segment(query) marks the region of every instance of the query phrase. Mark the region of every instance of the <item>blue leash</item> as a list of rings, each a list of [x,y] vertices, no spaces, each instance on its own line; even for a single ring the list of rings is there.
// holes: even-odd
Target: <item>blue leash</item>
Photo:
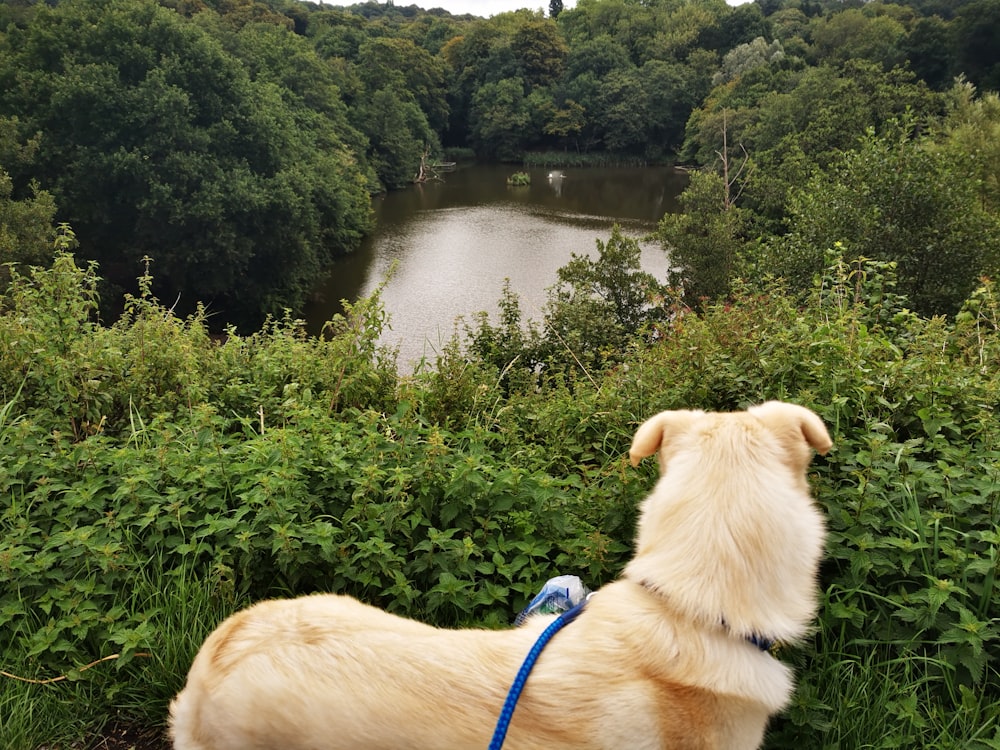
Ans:
[[[587,600],[585,599],[570,609],[561,613],[540,635],[526,657],[510,688],[504,705],[501,712],[488,750],[501,750],[511,720],[519,698],[530,673],[542,651],[551,639],[558,631],[571,622],[582,612]]]

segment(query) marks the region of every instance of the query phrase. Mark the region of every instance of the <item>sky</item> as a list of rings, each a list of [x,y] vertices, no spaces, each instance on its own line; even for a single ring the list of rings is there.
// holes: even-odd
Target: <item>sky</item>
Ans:
[[[462,14],[469,13],[477,16],[488,17],[504,12],[525,8],[533,10],[541,10],[548,16],[549,0],[395,0],[395,5],[404,6],[412,4],[425,9],[441,8],[453,14]],[[564,9],[575,8],[576,0],[563,0]],[[748,0],[726,0],[731,5],[737,5]]]
[[[402,6],[413,4],[425,9],[442,8],[453,14],[462,14],[469,13],[477,16],[486,17],[522,8],[527,8],[533,10],[542,10],[548,15],[549,0],[395,0],[395,5]],[[571,8],[575,6],[575,0],[563,0],[564,8]]]

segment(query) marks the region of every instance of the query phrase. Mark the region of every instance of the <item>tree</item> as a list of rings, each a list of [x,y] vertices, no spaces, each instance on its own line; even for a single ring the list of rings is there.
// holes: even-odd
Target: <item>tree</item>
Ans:
[[[743,236],[749,220],[746,211],[735,206],[730,186],[723,177],[711,171],[696,171],[691,173],[690,183],[678,199],[683,212],[665,215],[661,220],[656,234],[671,263],[670,284],[679,290],[686,304],[696,308],[705,300],[714,301],[725,296],[729,293],[743,243]]]
[[[959,156],[928,147],[928,141],[907,137],[905,127],[894,135],[878,136],[870,129],[858,150],[845,153],[842,158],[792,193],[789,209],[789,235],[770,242],[768,264],[776,275],[787,277],[797,288],[807,288],[825,263],[825,252],[838,246],[849,260],[860,257],[897,263],[899,288],[919,314],[954,314],[978,282],[981,274],[995,272],[1000,266],[1000,220],[983,209],[975,178],[969,176],[968,155]]]
[[[724,52],[742,44],[748,43],[758,37],[771,37],[771,27],[757,2],[741,4],[717,15],[716,23],[705,26],[701,33],[699,46]]]
[[[363,88],[354,95],[350,115],[352,122],[369,138],[366,152],[383,188],[396,189],[411,183],[425,150],[436,156],[440,151],[438,131],[445,130],[448,118],[448,107],[445,97],[444,64],[408,39],[377,37],[360,44],[355,67]]]
[[[53,197],[33,181],[26,186],[22,196],[15,196],[13,181],[6,170],[0,166],[0,282],[6,283],[7,270],[4,266],[11,263],[41,266],[48,264],[53,255],[54,223],[56,209]],[[18,137],[18,124],[16,120],[0,118],[0,165],[11,164],[17,165],[29,162],[39,145],[39,138],[34,138],[25,143]]]
[[[177,4],[190,15],[212,9],[226,26],[237,31],[251,25],[260,24],[267,24],[289,30],[294,30],[294,21],[289,17],[275,10],[266,3],[255,0],[190,0]]]
[[[578,150],[580,150],[579,137],[586,123],[584,107],[571,99],[566,99],[561,107],[553,107],[543,127],[544,134],[555,137],[561,141],[573,143]]]
[[[887,15],[871,17],[859,9],[849,8],[842,11],[814,21],[811,28],[815,51],[820,61],[833,60],[844,61],[852,59],[865,59],[878,63],[887,71],[902,61],[901,46],[905,37],[905,29],[901,23]]]
[[[667,289],[651,275],[641,269],[641,247],[637,239],[623,235],[619,226],[615,225],[606,243],[596,239],[597,258],[573,254],[571,260],[557,271],[558,289],[562,289],[570,298],[582,295],[597,300],[606,305],[615,323],[627,334],[635,334],[643,326],[660,318],[662,311],[659,306]]]
[[[560,97],[565,101],[573,101],[580,107],[582,118],[574,140],[579,151],[586,152],[595,147],[601,143],[601,136],[596,119],[589,114],[598,110],[602,82],[598,77],[588,72],[568,80],[558,89]]]
[[[37,185],[32,185],[30,195],[22,200],[12,198],[13,184],[7,172],[0,168],[0,282],[7,283],[7,263],[41,266],[48,265],[53,255],[55,205],[51,195],[39,189]]]
[[[347,122],[345,108],[320,78],[313,81],[313,93],[288,88],[276,66],[295,55],[262,56],[280,38],[302,57],[307,41],[279,28],[251,37],[220,26],[213,38],[210,20],[197,24],[148,0],[81,1],[40,8],[25,29],[7,36],[7,51],[0,59],[0,78],[4,91],[0,114],[18,117],[22,136],[40,132],[42,145],[29,162],[10,171],[17,191],[34,178],[55,196],[60,218],[76,229],[81,256],[100,261],[103,276],[131,287],[145,255],[154,259],[153,272],[161,298],[208,302],[221,320],[257,325],[264,314],[300,305],[318,274],[336,255],[354,250],[371,221],[367,187],[372,181],[357,150],[363,139]],[[257,63],[252,70],[237,55],[256,48]]]
[[[856,149],[869,126],[883,132],[894,119],[909,116],[922,123],[938,115],[943,101],[907,70],[883,71],[880,65],[866,60],[852,60],[839,67],[828,65],[789,72],[778,67],[756,67],[734,80],[716,87],[689,119],[682,156],[700,164],[712,164],[722,149],[723,132],[728,132],[731,143],[743,143],[759,167],[742,204],[771,223],[773,231],[779,231],[789,190],[804,183],[815,169],[827,167],[847,151]],[[725,117],[729,131],[721,126]]]
[[[423,113],[413,101],[402,101],[393,88],[387,87],[374,92],[358,108],[358,118],[365,123],[365,129],[369,136],[369,159],[384,186],[390,189],[398,189],[412,182],[425,150],[438,151],[437,137],[429,127]]]
[[[609,74],[602,83],[598,95],[597,106],[591,113],[606,149],[613,152],[627,152],[644,149],[646,143],[648,116],[647,103],[639,73],[634,68],[616,70]]]
[[[649,53],[651,58],[683,62],[694,51],[705,46],[702,42],[718,32],[718,19],[723,11],[704,3],[685,3],[675,6],[666,6],[671,9],[658,19],[657,33],[651,41]]]
[[[563,4],[562,0],[550,0],[549,5],[549,16],[553,19],[557,18],[563,9]]]
[[[785,42],[794,39],[802,40],[807,33],[809,21],[801,9],[788,7],[778,11],[768,17],[775,39]]]
[[[956,83],[948,93],[949,111],[944,121],[942,137],[933,147],[947,153],[943,158],[950,161],[963,160],[969,176],[976,180],[981,203],[985,209],[996,215],[1000,215],[1000,93],[987,92],[977,98],[975,86],[966,81]]]
[[[1000,0],[976,0],[963,5],[959,8],[951,27],[957,60],[957,73],[962,74],[981,90],[1000,91]]]
[[[784,58],[784,51],[780,41],[775,40],[769,44],[763,37],[757,37],[751,42],[738,45],[724,55],[721,70],[714,76],[712,81],[713,85],[718,85],[732,80],[757,67],[767,66],[777,63]]]
[[[637,239],[623,235],[619,227],[615,225],[607,242],[597,241],[598,258],[573,254],[571,261],[557,271],[558,283],[548,291],[542,334],[537,356],[547,369],[555,372],[578,371],[581,365],[588,373],[622,360],[627,342],[645,327],[664,319],[666,287],[640,267],[641,248]]]
[[[614,70],[632,66],[627,50],[609,35],[603,34],[575,45],[568,55],[566,63],[567,74],[570,80],[588,73],[598,78],[602,78]]]
[[[939,90],[945,89],[952,83],[953,75],[954,57],[948,25],[941,19],[935,16],[919,19],[910,31],[902,45],[902,52],[910,67],[918,77],[927,83],[932,89]]]
[[[495,85],[501,80],[519,77],[520,73],[516,58],[510,48],[511,33],[501,25],[502,17],[509,14],[501,15],[473,25],[462,35],[454,38],[444,45],[440,54],[448,65],[450,82],[448,97],[451,115],[449,119],[448,140],[462,144],[476,143],[479,124],[473,114],[474,100],[484,85]]]
[[[493,325],[485,312],[477,316],[475,326],[466,326],[468,347],[478,361],[493,365],[500,372],[500,381],[506,389],[536,390],[539,376],[571,382],[591,375],[622,360],[638,336],[647,334],[666,317],[667,309],[664,303],[668,288],[641,267],[641,247],[637,238],[625,236],[616,224],[606,242],[596,240],[597,256],[573,254],[571,260],[557,271],[558,282],[548,289],[541,329],[533,320],[524,321],[518,296],[505,283],[499,305],[499,325]]]
[[[368,38],[365,29],[365,21],[361,16],[341,11],[324,11],[315,15],[311,25],[314,29],[314,46],[319,55],[325,59],[334,58],[355,59],[361,45]]]
[[[398,98],[415,102],[423,112],[429,126],[436,132],[441,132],[447,126],[449,110],[445,94],[445,69],[443,63],[408,39],[381,37],[364,42],[358,50],[357,63],[360,76],[369,92],[392,87]]]
[[[550,20],[529,20],[518,26],[511,40],[511,49],[520,62],[521,77],[529,87],[550,85],[561,77],[567,53],[567,46],[554,22]]]
[[[707,87],[707,78],[701,80],[697,70],[690,65],[659,60],[650,60],[639,71],[639,77],[646,102],[646,154],[655,160],[678,152],[683,143],[685,127],[691,112],[700,101]]]
[[[526,135],[524,129],[530,120],[521,79],[511,78],[482,86],[474,95],[471,116],[471,134],[477,150],[482,155],[502,161],[515,161],[521,158]]]

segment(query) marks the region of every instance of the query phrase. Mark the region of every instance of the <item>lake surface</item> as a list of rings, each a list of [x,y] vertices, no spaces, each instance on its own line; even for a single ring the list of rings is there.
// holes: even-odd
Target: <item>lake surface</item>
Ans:
[[[386,282],[382,295],[392,328],[383,334],[383,343],[399,347],[400,371],[409,371],[422,356],[432,361],[452,336],[459,318],[471,322],[476,312],[487,311],[494,319],[505,278],[520,298],[523,315],[540,321],[548,287],[556,284],[556,271],[576,254],[597,257],[596,240],[606,242],[616,222],[628,236],[640,237],[655,229],[662,214],[677,210],[676,199],[688,178],[669,168],[530,169],[531,185],[510,188],[505,181],[518,168],[508,165],[473,165],[443,175],[444,182],[431,182],[380,196],[374,200],[377,228],[356,253],[338,262],[318,286],[304,314],[310,331],[318,334],[324,322],[343,309],[340,300],[356,301]],[[658,243],[643,243],[642,268],[664,281],[669,265]]]

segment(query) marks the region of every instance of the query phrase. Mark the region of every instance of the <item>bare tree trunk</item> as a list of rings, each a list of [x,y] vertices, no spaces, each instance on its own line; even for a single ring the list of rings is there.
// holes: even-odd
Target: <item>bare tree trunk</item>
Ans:
[[[742,143],[739,147],[742,152],[742,159],[731,177],[731,164],[728,143],[728,127],[727,110],[723,109],[723,127],[722,131],[723,147],[721,152],[716,152],[722,163],[722,174],[724,181],[724,191],[723,208],[728,211],[733,207],[741,195],[749,178],[753,171],[753,165],[750,161],[749,155]],[[747,175],[742,176],[745,170]]]

